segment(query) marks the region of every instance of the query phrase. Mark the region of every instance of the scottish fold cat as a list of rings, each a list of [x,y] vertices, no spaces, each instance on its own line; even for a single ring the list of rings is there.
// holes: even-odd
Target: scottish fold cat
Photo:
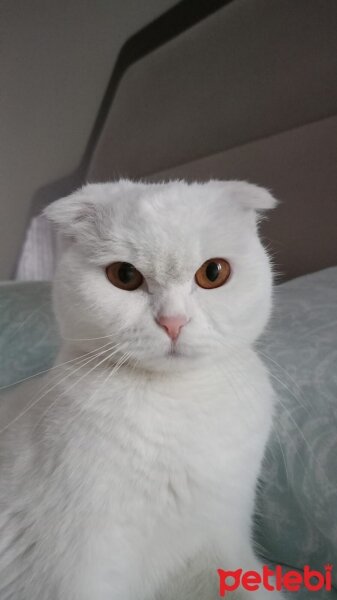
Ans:
[[[43,378],[33,378],[4,395],[1,403],[0,536],[0,600],[214,600],[219,597],[219,569],[260,571],[261,565],[252,548],[251,525],[257,479],[272,423],[274,396],[267,371],[254,350],[254,343],[264,329],[271,310],[272,284],[270,261],[258,237],[259,215],[276,204],[269,192],[249,183],[212,181],[202,184],[174,181],[157,185],[125,181],[88,185],[71,196],[51,204],[45,212],[67,242],[56,273],[53,290],[54,306],[63,342],[54,367]],[[254,592],[239,588],[237,597],[243,600],[281,599],[281,595],[261,588]]]

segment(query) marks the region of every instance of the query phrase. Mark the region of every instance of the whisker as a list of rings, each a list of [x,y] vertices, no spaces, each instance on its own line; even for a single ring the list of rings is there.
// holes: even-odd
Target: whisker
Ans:
[[[107,343],[84,354],[59,364],[51,366],[50,368],[46,369],[27,377],[10,384],[0,387],[0,391],[20,384],[24,382],[54,370],[68,364],[79,360],[99,350],[104,348],[110,344],[108,341]]]
[[[312,449],[301,428],[297,422],[294,418],[290,411],[282,401],[279,394],[277,396],[277,401],[280,405],[282,407],[283,413],[287,418],[291,420],[295,428],[303,440],[308,451],[312,459],[324,477],[327,482],[332,486],[328,479],[324,468],[318,460]],[[301,461],[304,469],[306,466],[304,460],[299,450],[296,448],[296,453]],[[233,346],[231,349],[232,357],[234,354],[237,349]],[[279,436],[275,426],[275,421],[274,419],[273,431],[276,432],[278,437]],[[285,460],[285,456],[282,447],[280,446],[282,453],[284,462]],[[289,473],[286,466],[288,482],[289,484]],[[254,385],[250,383],[251,387],[257,391]],[[334,493],[337,489],[337,488],[333,486]],[[228,365],[228,361],[226,362],[226,369]],[[228,344],[226,348],[231,348]],[[280,422],[278,422],[278,426],[280,427]],[[244,376],[244,372],[242,369],[242,373]],[[279,437],[279,439],[279,444],[281,441]]]
[[[72,360],[71,364],[66,363],[63,365],[66,373],[62,373],[60,378],[56,379],[56,378],[50,380],[48,378],[45,385],[41,388],[41,391],[44,391],[52,381],[56,384],[60,383],[66,378],[75,372],[72,367],[84,367],[89,362],[86,357],[80,357]],[[91,352],[92,356],[89,357],[93,359],[103,354],[103,352],[98,351],[108,346],[106,352],[120,347],[122,345],[118,344],[113,345],[109,342],[100,348]],[[58,371],[56,375],[60,374]],[[51,374],[54,375],[54,373]]]
[[[110,335],[107,335],[105,336],[94,337],[88,338],[70,338],[62,336],[61,337],[62,339],[66,341],[95,341],[95,340],[111,338],[114,336]]]
[[[273,431],[276,435],[280,449],[282,456],[285,470],[286,474],[287,482],[288,487],[290,487],[290,481],[288,469],[286,460],[283,447],[282,445],[280,436],[276,428],[274,427],[273,426]]]
[[[35,431],[38,426],[42,421],[48,413],[56,404],[60,398],[66,394],[88,375],[105,362],[111,359],[118,351],[118,349],[102,359],[99,363],[90,369],[81,377],[75,381],[73,385],[68,388],[60,393],[44,412],[34,427],[33,431]],[[97,390],[96,389],[92,397],[96,396]],[[98,388],[101,389],[102,384]]]
[[[299,393],[301,398],[305,403],[305,397],[304,399],[302,391],[300,388],[297,383],[284,367],[281,365],[274,359],[264,352],[257,348],[257,352],[266,359],[268,360],[277,367],[288,377],[290,381],[295,387]],[[310,403],[312,408],[316,408],[311,403]],[[281,384],[280,380],[279,381]]]
[[[271,357],[265,352],[259,348],[255,346],[255,351],[262,357],[269,361],[275,366],[282,371],[285,376],[286,376],[296,389],[299,395],[298,396],[283,382],[272,372],[268,371],[271,376],[276,380],[285,388],[289,391],[293,397],[302,407],[304,409],[310,414],[310,413],[306,407],[306,401],[304,397],[301,389],[293,378],[283,366],[279,364],[276,360]],[[252,343],[246,339],[236,334],[235,336],[238,341],[247,344],[247,342]],[[222,340],[222,344],[224,342],[222,338],[225,335],[220,331],[221,335],[218,334],[218,339]],[[315,408],[311,401],[309,400],[310,407],[314,410]]]
[[[107,376],[97,389],[95,391],[89,400],[92,400],[100,389],[104,386],[111,377],[114,374],[118,371],[129,358],[133,354],[130,352],[125,352],[122,356],[117,362],[114,367],[110,370]],[[52,404],[45,412],[34,429],[35,429],[48,412],[56,403],[59,397],[52,403]],[[78,416],[79,415],[75,415],[72,419],[67,421],[67,427],[69,427],[73,422],[77,420]],[[116,353],[114,352],[98,364],[102,364],[105,360],[109,360]],[[36,446],[44,440],[41,440],[34,445]],[[93,371],[98,365],[96,365],[91,371]],[[90,374],[90,370],[87,374],[84,375]],[[83,375],[82,379],[85,377]],[[70,390],[68,388],[67,392]],[[54,473],[55,476],[55,470]]]
[[[306,412],[309,416],[312,415],[312,414],[305,405],[295,393],[281,380],[272,372],[268,371],[269,374],[271,378],[272,378],[280,384],[283,388],[287,390],[292,397],[296,400],[301,408],[306,411]]]
[[[83,364],[82,364],[73,371],[69,373],[62,379],[49,388],[45,393],[40,396],[32,403],[11,421],[5,427],[0,430],[0,435],[5,431],[26,414],[32,408],[39,402],[51,391],[64,380],[68,379],[72,375],[92,361],[96,359],[99,356],[105,353],[110,351],[110,348],[109,348],[96,355],[90,358]]]

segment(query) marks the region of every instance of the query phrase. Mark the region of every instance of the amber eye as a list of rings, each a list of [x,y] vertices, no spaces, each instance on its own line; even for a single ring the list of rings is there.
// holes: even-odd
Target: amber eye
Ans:
[[[135,290],[142,284],[143,280],[143,276],[132,264],[124,262],[117,262],[109,265],[106,269],[106,273],[107,277],[112,284],[117,287],[124,290],[131,291]]]
[[[229,263],[225,259],[219,258],[213,258],[206,261],[197,271],[195,275],[195,279],[197,284],[201,287],[206,289],[210,289],[219,287],[226,283],[230,275],[231,270]]]

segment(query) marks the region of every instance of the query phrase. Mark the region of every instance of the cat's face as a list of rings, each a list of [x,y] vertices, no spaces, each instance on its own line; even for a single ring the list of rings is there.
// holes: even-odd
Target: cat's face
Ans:
[[[274,207],[275,201],[267,191],[249,184],[238,182],[210,182],[206,184],[187,184],[183,182],[172,182],[165,184],[145,184],[122,181],[117,183],[89,185],[67,198],[52,204],[46,211],[47,216],[58,224],[60,230],[70,241],[58,267],[54,288],[55,305],[62,335],[77,342],[84,350],[102,346],[111,339],[116,345],[116,359],[127,353],[129,360],[149,369],[164,369],[201,360],[213,360],[234,348],[240,343],[251,343],[262,331],[269,315],[271,300],[271,275],[269,261],[257,235],[256,211]]]

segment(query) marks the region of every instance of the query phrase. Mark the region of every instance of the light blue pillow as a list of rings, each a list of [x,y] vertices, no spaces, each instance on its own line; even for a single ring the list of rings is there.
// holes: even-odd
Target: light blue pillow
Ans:
[[[267,451],[261,491],[258,498],[256,535],[261,552],[277,562],[302,568],[305,564],[322,571],[326,563],[335,563],[332,580],[337,587],[337,484],[337,266],[293,280],[276,288],[274,316],[261,346],[261,355],[270,369],[279,400],[278,416],[275,422],[275,433],[272,437]]]
[[[18,282],[6,282],[0,284],[0,387],[7,386],[46,369],[50,367],[56,354],[59,343],[59,338],[51,304],[51,293],[50,284],[46,282]]]

